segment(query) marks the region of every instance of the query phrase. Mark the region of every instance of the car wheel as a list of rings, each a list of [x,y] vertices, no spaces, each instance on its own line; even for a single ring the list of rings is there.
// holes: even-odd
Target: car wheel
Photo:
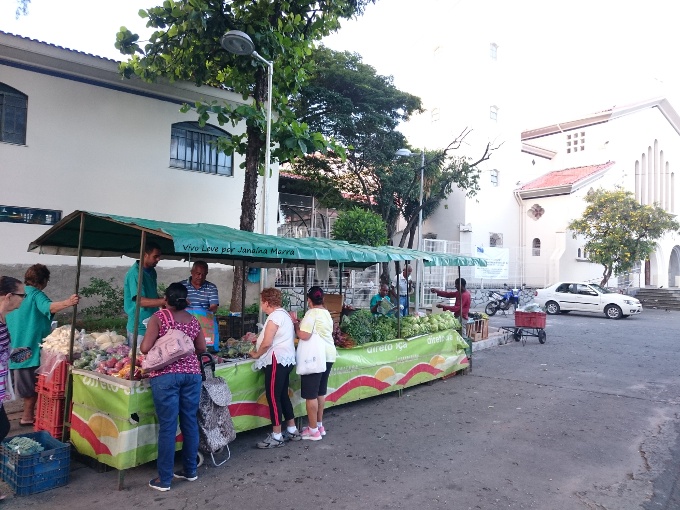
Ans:
[[[490,302],[486,305],[485,309],[485,313],[489,316],[494,316],[497,311],[497,307],[494,302]]]
[[[547,314],[554,315],[560,313],[560,307],[558,303],[554,301],[548,301],[545,306],[546,312]]]
[[[620,307],[612,304],[607,306],[604,311],[607,318],[617,320],[615,319],[619,319],[623,317],[622,311]]]

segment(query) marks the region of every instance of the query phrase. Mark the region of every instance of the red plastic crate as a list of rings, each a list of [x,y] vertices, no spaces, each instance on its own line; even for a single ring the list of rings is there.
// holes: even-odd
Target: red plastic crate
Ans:
[[[538,328],[545,328],[546,324],[546,313],[542,312],[527,312],[515,311],[515,327]]]
[[[36,391],[52,398],[63,398],[65,394],[66,384],[68,373],[68,363],[65,361],[61,361],[49,375],[43,374],[38,374],[38,379],[36,385]]]
[[[34,430],[39,431],[44,430],[54,437],[60,439],[63,430],[64,416],[64,412],[65,398],[51,398],[43,393],[39,393],[36,408],[36,417],[34,426]]]
[[[48,424],[42,423],[40,420],[36,419],[34,426],[34,431],[39,432],[37,431],[42,431],[46,432],[51,436],[56,439],[60,440],[63,436],[63,425],[59,426],[52,426]]]

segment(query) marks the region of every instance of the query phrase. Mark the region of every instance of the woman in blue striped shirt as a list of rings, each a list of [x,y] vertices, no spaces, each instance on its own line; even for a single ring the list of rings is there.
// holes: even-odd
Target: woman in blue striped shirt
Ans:
[[[6,315],[20,306],[25,296],[24,285],[20,280],[11,277],[1,276],[0,279],[0,442],[6,437],[10,429],[10,424],[5,410],[2,403],[10,397],[7,391],[8,375],[9,370],[10,338],[6,323]],[[5,494],[0,493],[0,499],[4,499]]]

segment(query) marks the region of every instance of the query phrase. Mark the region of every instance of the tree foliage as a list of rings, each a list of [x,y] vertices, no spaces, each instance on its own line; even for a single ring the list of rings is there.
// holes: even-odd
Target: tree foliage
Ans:
[[[386,225],[389,240],[394,237],[399,217],[404,216],[407,226],[399,242],[399,246],[413,245],[413,237],[421,208],[419,200],[421,162],[419,158],[397,159],[394,154],[397,150],[408,146],[404,136],[396,129],[399,123],[408,120],[412,114],[422,112],[421,99],[395,88],[391,77],[379,76],[373,67],[363,63],[359,55],[322,48],[313,54],[314,70],[308,82],[291,103],[298,116],[313,128],[335,138],[346,150],[346,160],[331,152],[324,155],[317,154],[294,160],[293,172],[304,177],[309,191],[328,207],[347,208],[359,202],[381,215]],[[472,197],[478,190],[479,172],[476,165],[489,158],[494,148],[488,145],[481,157],[476,160],[453,156],[471,130],[466,129],[444,149],[427,152],[424,179],[423,218],[429,216],[455,187],[463,188]]]
[[[666,233],[680,230],[680,225],[673,214],[668,213],[656,205],[652,206],[639,204],[632,193],[621,188],[610,191],[600,189],[592,191],[584,198],[588,205],[580,218],[572,221],[568,226],[574,239],[579,235],[586,238],[585,249],[591,261],[604,265],[603,277],[601,285],[605,286],[612,274],[620,274],[630,271],[637,261],[645,260],[654,251],[657,241]]]
[[[28,14],[28,4],[29,6],[31,0],[17,0],[17,5],[16,14],[15,12],[16,19],[19,19],[23,14],[24,16]]]
[[[245,156],[245,180],[241,207],[240,230],[254,231],[258,175],[262,173],[266,127],[267,69],[258,60],[229,53],[220,46],[220,39],[226,31],[241,30],[251,37],[258,53],[265,59],[274,63],[273,90],[273,109],[276,115],[272,128],[273,158],[283,161],[309,153],[325,150],[331,144],[321,133],[310,130],[307,124],[296,119],[288,105],[289,99],[308,78],[310,66],[309,61],[315,42],[339,28],[340,20],[360,14],[365,6],[375,0],[164,0],[161,6],[140,10],[139,15],[148,19],[147,26],[157,29],[142,48],[138,36],[122,26],[116,37],[115,47],[131,59],[121,65],[121,71],[126,78],[134,75],[151,82],[161,77],[228,89],[254,101],[241,105],[215,102],[186,105],[183,110],[195,109],[202,125],[212,119],[221,126],[246,122],[245,133],[223,138],[218,141],[218,149],[228,154],[237,153]],[[242,270],[235,273],[233,302],[237,302],[243,279]]]
[[[332,228],[332,238],[342,240],[355,244],[359,244],[371,246],[383,246],[387,244],[386,225],[380,216],[370,211],[357,207],[344,211],[339,214]]]

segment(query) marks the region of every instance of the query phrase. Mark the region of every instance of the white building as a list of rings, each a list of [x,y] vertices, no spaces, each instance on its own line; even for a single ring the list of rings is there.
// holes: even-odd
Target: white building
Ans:
[[[665,97],[617,107],[585,117],[522,132],[524,168],[530,166],[552,171],[520,187],[516,192],[520,207],[517,219],[520,228],[522,243],[520,266],[526,283],[545,284],[565,279],[599,280],[603,270],[602,266],[588,262],[582,239],[574,239],[566,227],[570,221],[579,217],[585,207],[584,196],[592,188],[612,189],[617,186],[634,193],[639,203],[648,205],[657,204],[668,212],[677,214],[678,184],[674,175],[680,166],[680,117]],[[641,274],[628,283],[634,286],[680,287],[680,240],[677,235],[668,234],[658,242],[656,250],[644,264]]]
[[[69,258],[26,253],[27,246],[61,217],[77,209],[177,222],[207,222],[238,228],[244,177],[241,156],[228,157],[217,153],[210,143],[217,135],[240,134],[245,128],[244,122],[235,127],[212,125],[199,127],[195,113],[180,113],[181,104],[199,101],[225,101],[237,104],[244,103],[240,95],[210,87],[197,87],[188,83],[160,81],[151,85],[138,79],[122,79],[115,61],[0,32],[0,236],[3,240],[0,265],[40,263],[60,265],[74,263]],[[128,265],[129,261],[102,259],[84,261],[84,264]],[[274,191],[267,198],[274,211],[278,197]],[[269,215],[272,220],[269,231],[275,231],[275,215]],[[277,182],[270,182],[269,189],[277,190]]]

